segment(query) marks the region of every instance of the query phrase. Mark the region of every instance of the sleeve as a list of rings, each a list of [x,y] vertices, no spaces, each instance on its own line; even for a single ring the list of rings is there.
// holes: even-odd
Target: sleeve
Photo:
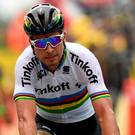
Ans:
[[[35,72],[34,71],[35,66],[34,57],[33,58],[25,60],[18,59],[17,63],[16,61],[15,70],[15,82],[14,92],[13,94],[15,102],[17,100],[35,100],[35,95],[34,84],[36,76]]]
[[[87,85],[88,91],[92,100],[92,101],[96,100],[100,98],[106,98],[110,97],[110,94],[104,82],[103,76],[100,64],[99,64],[98,60],[92,52],[88,52],[90,53],[86,53],[86,55],[82,57],[85,57],[86,60],[85,63],[82,68],[85,74],[86,79],[85,77],[86,81],[87,79]]]

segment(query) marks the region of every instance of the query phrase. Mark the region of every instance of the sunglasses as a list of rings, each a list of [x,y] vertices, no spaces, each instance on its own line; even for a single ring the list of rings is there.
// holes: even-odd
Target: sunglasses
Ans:
[[[63,38],[64,38],[64,33],[63,33],[60,35],[52,36],[48,38],[46,38],[35,40],[31,40],[29,41],[33,44],[31,45],[35,45],[33,46],[40,49],[46,49],[48,43],[50,43],[51,47],[55,48],[56,47],[60,44],[58,43],[61,43]]]

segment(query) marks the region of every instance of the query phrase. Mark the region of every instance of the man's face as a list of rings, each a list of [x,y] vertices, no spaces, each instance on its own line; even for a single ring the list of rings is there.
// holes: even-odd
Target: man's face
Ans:
[[[60,39],[62,40],[56,47],[52,47],[51,44],[52,43],[47,42],[47,44],[46,48],[38,48],[34,46],[34,50],[35,54],[40,61],[47,66],[50,71],[54,72],[57,67],[58,66],[63,54],[63,51],[64,47],[63,42],[64,38]],[[46,38],[55,37],[56,35],[60,35],[57,31],[56,33],[52,33],[44,35],[33,36],[32,39],[35,40]]]

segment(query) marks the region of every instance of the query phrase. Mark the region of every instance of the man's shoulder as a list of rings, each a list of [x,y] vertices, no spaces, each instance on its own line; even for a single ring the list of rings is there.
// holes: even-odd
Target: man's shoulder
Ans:
[[[66,42],[66,46],[67,50],[70,50],[68,51],[82,57],[89,56],[93,56],[94,55],[89,49],[82,45],[78,43],[68,42]]]
[[[31,60],[32,57],[34,57],[33,51],[31,47],[32,46],[27,46],[29,47],[26,47],[18,57],[17,62],[22,62],[25,61],[23,62]]]

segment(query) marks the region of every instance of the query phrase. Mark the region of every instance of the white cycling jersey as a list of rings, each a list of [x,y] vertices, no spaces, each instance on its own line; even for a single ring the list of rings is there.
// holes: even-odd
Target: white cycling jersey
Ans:
[[[19,57],[16,64],[15,75],[15,79],[14,100],[35,100],[37,107],[37,113],[42,117],[48,120],[60,123],[71,123],[83,120],[88,118],[94,114],[95,112],[92,106],[91,101],[101,98],[109,97],[110,95],[104,83],[101,69],[97,59],[92,52],[91,52],[86,48],[78,44],[66,42],[65,45],[66,47],[64,51],[64,55],[62,61],[57,69],[54,74],[47,70],[45,66],[39,61],[33,53],[31,46],[28,46],[24,51]]]

